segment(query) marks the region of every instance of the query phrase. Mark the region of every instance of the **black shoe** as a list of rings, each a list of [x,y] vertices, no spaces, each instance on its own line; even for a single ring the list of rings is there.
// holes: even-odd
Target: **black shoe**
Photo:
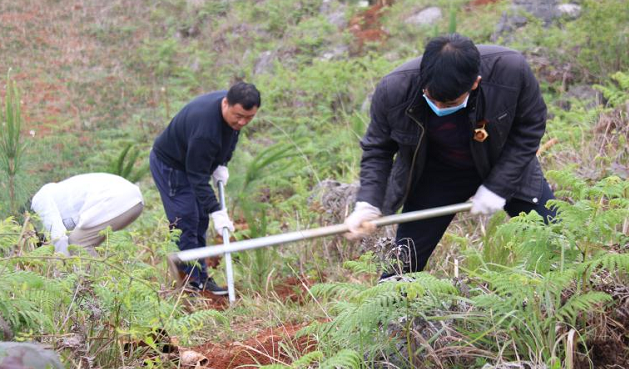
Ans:
[[[416,279],[405,274],[392,274],[394,275],[388,274],[383,274],[379,279],[377,283],[380,284],[390,282],[412,282]]]
[[[215,295],[219,295],[220,296],[228,294],[228,292],[227,288],[218,285],[212,277],[208,277],[208,278],[205,283],[204,287],[205,291],[208,291]]]
[[[189,289],[195,292],[201,292],[206,291],[210,292],[215,295],[220,295],[218,296],[226,295],[229,291],[225,288],[217,285],[217,284],[212,277],[208,277],[204,283],[196,281],[190,281],[188,284]]]

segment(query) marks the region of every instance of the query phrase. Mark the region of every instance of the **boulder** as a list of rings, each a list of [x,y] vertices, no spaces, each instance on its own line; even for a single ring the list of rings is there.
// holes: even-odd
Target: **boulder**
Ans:
[[[587,109],[592,109],[601,104],[603,101],[601,92],[595,89],[590,85],[576,85],[571,87],[566,93],[561,96],[557,103],[561,108],[567,111],[571,109],[572,102],[575,100]]]
[[[37,343],[13,342],[0,342],[0,368],[25,369],[45,369],[49,368],[56,369],[64,369],[55,351],[48,349]]]
[[[516,11],[523,10],[528,13],[537,18],[541,19],[545,25],[549,25],[552,20],[558,16],[558,13],[556,8],[558,1],[556,0],[513,0],[513,7]]]
[[[404,23],[411,25],[419,26],[423,26],[430,25],[434,24],[441,20],[443,16],[441,8],[437,7],[430,7],[422,10],[418,13],[412,15],[404,20]]]
[[[349,46],[345,45],[339,45],[327,51],[326,51],[321,55],[320,59],[328,61],[331,60],[337,60],[346,58],[349,53]]]
[[[265,51],[260,54],[258,58],[255,62],[254,69],[254,75],[257,75],[271,72],[273,69],[273,62],[275,58],[275,53],[271,51]]]
[[[562,16],[572,20],[578,18],[581,14],[582,9],[580,5],[569,3],[567,4],[561,4],[556,7],[556,13],[560,16]]]

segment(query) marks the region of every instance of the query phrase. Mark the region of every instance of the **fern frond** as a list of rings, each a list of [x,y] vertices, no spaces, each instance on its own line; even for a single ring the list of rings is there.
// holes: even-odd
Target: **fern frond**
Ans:
[[[208,321],[214,321],[223,324],[224,328],[229,328],[229,321],[225,315],[215,310],[208,309],[194,312],[173,320],[169,322],[167,331],[172,332],[178,332],[188,334],[203,329]]]
[[[301,357],[297,360],[292,363],[291,367],[297,369],[307,368],[309,367],[314,363],[323,359],[324,356],[322,352],[318,351],[315,351],[308,353]]]
[[[366,289],[367,287],[363,285],[351,283],[319,283],[314,285],[310,289],[311,293],[316,297],[323,298],[328,298],[332,297],[341,296],[347,299],[351,299],[358,294]]]
[[[362,358],[360,354],[353,350],[349,349],[345,349],[340,351],[333,356],[321,362],[319,367],[322,369],[341,369],[339,368],[355,369],[359,368],[362,362]]]
[[[603,251],[596,255],[591,261],[584,263],[584,266],[592,270],[599,268],[604,269],[608,271],[613,274],[616,274],[620,272],[629,272],[629,253],[620,254]]]
[[[359,260],[351,260],[343,262],[343,267],[356,274],[365,274],[372,275],[377,273],[378,267],[375,262],[375,258],[374,253],[370,251],[360,256]]]
[[[566,169],[561,171],[551,170],[546,173],[547,178],[552,179],[559,187],[564,189],[571,190],[572,194],[576,195],[576,199],[581,199],[585,196],[585,191],[589,188],[588,184],[583,180],[577,177],[572,170]]]
[[[575,319],[578,314],[590,311],[594,309],[596,305],[604,303],[612,300],[611,296],[603,292],[589,292],[582,294],[573,296],[562,306],[557,310],[556,315],[563,318],[567,321]]]
[[[328,323],[324,322],[314,321],[312,322],[306,326],[300,329],[295,333],[295,338],[299,338],[311,335],[315,335],[322,331],[322,327]]]

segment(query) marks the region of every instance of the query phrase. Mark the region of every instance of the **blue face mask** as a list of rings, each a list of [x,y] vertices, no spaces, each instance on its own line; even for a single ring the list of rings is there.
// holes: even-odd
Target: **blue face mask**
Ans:
[[[463,103],[457,106],[445,108],[438,108],[424,93],[423,96],[427,102],[430,107],[436,115],[440,117],[452,114],[462,109],[466,108],[469,97],[469,93],[468,95],[465,99]]]

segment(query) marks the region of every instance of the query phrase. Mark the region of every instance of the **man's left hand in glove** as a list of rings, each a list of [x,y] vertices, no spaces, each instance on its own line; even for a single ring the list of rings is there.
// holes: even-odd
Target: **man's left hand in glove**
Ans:
[[[215,230],[219,235],[222,234],[224,228],[228,228],[230,232],[233,232],[235,229],[233,224],[228,215],[226,210],[224,209],[222,210],[216,211],[210,214],[212,219]]]

